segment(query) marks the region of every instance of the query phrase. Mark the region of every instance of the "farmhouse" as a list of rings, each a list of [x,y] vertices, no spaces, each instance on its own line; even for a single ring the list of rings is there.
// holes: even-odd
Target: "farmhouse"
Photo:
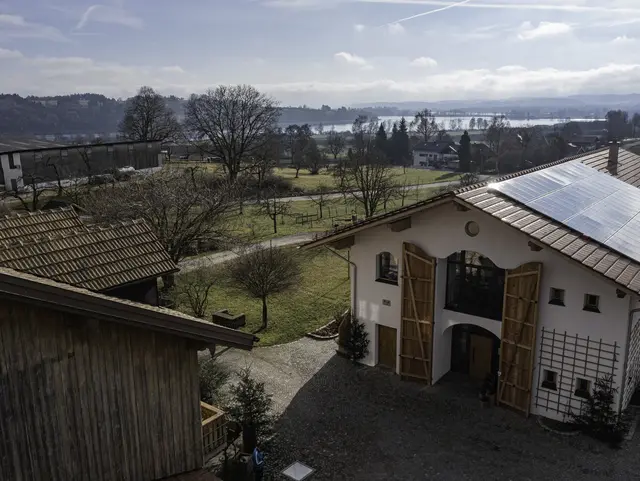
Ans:
[[[218,343],[242,349],[252,349],[253,335],[232,330],[172,311],[119,299],[5,268],[0,268],[0,433],[0,480],[19,480],[83,481],[92,479],[150,481],[199,469],[203,464],[203,445],[197,350]]]
[[[21,191],[28,187],[51,184],[54,188],[58,181],[63,183],[79,179],[88,179],[88,177],[113,173],[117,169],[132,167],[137,170],[155,169],[162,166],[164,156],[161,152],[160,142],[133,142],[129,141],[78,145],[64,145],[35,140],[14,140],[0,139],[0,184],[4,185],[3,191]]]
[[[350,248],[352,310],[365,324],[372,344],[365,364],[386,366],[405,378],[434,385],[449,371],[460,371],[481,382],[493,376],[497,381],[496,403],[521,411],[564,421],[569,410],[579,410],[598,378],[610,375],[617,389],[616,408],[626,408],[640,380],[640,160],[639,156],[613,146],[438,196],[346,227],[306,244],[305,247]]]
[[[0,266],[9,268],[120,298],[157,306],[159,301],[157,278],[177,272],[177,267],[148,225],[142,220],[118,223],[110,226],[85,226],[72,207],[28,213],[12,214],[0,218]]]
[[[414,167],[423,167],[446,168],[457,169],[459,165],[459,160],[458,153],[453,142],[436,141],[438,142],[422,142],[416,145],[413,150],[413,163]]]

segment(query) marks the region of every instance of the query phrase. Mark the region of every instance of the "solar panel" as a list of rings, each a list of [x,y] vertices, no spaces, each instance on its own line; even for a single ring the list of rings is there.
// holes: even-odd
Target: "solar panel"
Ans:
[[[489,185],[489,190],[498,192],[524,205],[533,210],[565,225],[576,231],[601,243],[612,249],[640,262],[640,189],[587,166],[576,160]]]

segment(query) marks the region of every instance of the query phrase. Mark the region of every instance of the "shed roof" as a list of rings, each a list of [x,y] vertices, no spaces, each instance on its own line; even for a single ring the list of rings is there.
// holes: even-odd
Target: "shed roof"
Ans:
[[[0,139],[0,154],[35,152],[42,152],[50,150],[58,151],[80,149],[94,147],[100,147],[124,145],[131,145],[148,144],[158,142],[153,140],[145,141],[121,141],[94,143],[78,144],[62,144],[51,142],[27,139],[22,141],[8,140],[4,140]]]
[[[413,149],[414,151],[427,152],[443,153],[448,152],[453,150],[455,152],[454,144],[451,142],[446,142],[421,142],[417,144]]]
[[[44,211],[40,211],[24,213],[14,213],[0,217],[0,243],[6,243],[14,240],[31,241],[39,239],[45,236],[64,234],[74,232],[84,226],[81,220],[73,208],[61,208]]]
[[[0,298],[12,299],[23,302],[30,302],[52,308],[96,319],[119,323],[160,332],[209,344],[218,343],[247,350],[251,349],[256,339],[254,335],[227,328],[175,311],[116,298],[6,268],[0,266]]]
[[[63,232],[44,235],[38,239],[25,242],[13,238],[10,242],[0,242],[0,265],[31,274],[95,291],[105,291],[123,285],[167,274],[179,270],[148,225],[142,220],[117,223],[107,227],[90,226]]]
[[[581,233],[547,217],[496,191],[490,190],[487,182],[433,197],[421,202],[392,211],[335,231],[325,236],[308,243],[302,247],[309,248],[329,243],[349,236],[360,231],[397,220],[446,202],[457,202],[482,211],[521,231],[540,244],[548,246],[561,254],[611,280],[620,286],[635,293],[640,293],[640,263],[600,243],[585,236]],[[602,150],[569,158],[502,177],[494,182],[522,177],[528,174],[573,160],[577,160],[588,166],[611,175],[606,166],[609,149]],[[631,165],[640,167],[640,157],[629,153],[621,149],[619,158],[625,158],[626,169],[621,165],[614,177],[633,186],[636,178]]]

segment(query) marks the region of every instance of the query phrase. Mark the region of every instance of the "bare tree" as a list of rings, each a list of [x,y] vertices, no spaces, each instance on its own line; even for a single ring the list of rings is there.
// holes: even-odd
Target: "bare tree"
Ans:
[[[344,175],[344,181],[348,190],[356,201],[363,206],[367,218],[373,216],[384,201],[389,199],[390,190],[394,190],[396,185],[392,168],[387,164],[385,155],[370,145],[364,148],[353,151],[351,157],[348,159]]]
[[[261,147],[255,151],[253,166],[253,172],[257,177],[260,191],[263,187],[264,181],[278,163],[282,152],[282,133],[280,129],[266,131],[264,134],[267,138],[261,142]]]
[[[295,177],[298,178],[300,170],[304,167],[308,150],[312,141],[313,141],[311,128],[307,123],[300,126],[295,124],[287,127],[284,134],[286,145],[291,157],[291,165],[296,171]]]
[[[282,217],[290,211],[290,201],[282,201],[278,199],[276,190],[274,188],[270,196],[268,196],[260,203],[259,212],[264,215],[267,215],[273,222],[274,235],[277,232],[277,222],[278,216]]]
[[[125,115],[119,126],[120,133],[125,139],[136,141],[161,141],[174,140],[181,135],[181,127],[174,112],[167,106],[164,97],[154,91],[151,87],[143,86],[133,98],[129,99],[125,111]]]
[[[174,262],[178,262],[188,255],[190,249],[196,242],[224,238],[227,234],[228,221],[234,214],[230,206],[236,192],[235,186],[231,184],[225,179],[215,176],[200,168],[166,169],[119,185],[117,195],[106,189],[95,191],[91,197],[87,207],[97,222],[110,222],[129,219],[145,219],[154,231]]]
[[[428,142],[440,129],[431,110],[425,108],[424,110],[416,113],[414,120],[411,124],[416,130],[416,132],[423,137],[424,142]]]
[[[399,199],[400,197],[401,202],[401,206],[404,207],[405,203],[406,200],[410,193],[411,187],[411,185],[407,183],[406,177],[405,180],[402,185],[398,186],[397,191]]]
[[[262,300],[262,331],[268,327],[268,313],[267,300],[269,296],[285,291],[297,284],[300,276],[300,268],[298,259],[292,250],[273,247],[258,246],[251,248],[230,263],[230,274],[236,284],[246,289],[248,293],[254,297]]]
[[[500,116],[494,116],[490,124],[485,129],[484,136],[490,149],[498,155],[500,152],[500,147],[503,135],[509,128],[510,124],[504,115]]]
[[[344,136],[332,129],[328,134],[327,140],[329,152],[333,155],[335,161],[338,157],[342,152],[343,152],[346,146],[346,142]]]
[[[175,305],[186,305],[194,316],[200,318],[205,318],[207,308],[211,291],[216,283],[216,279],[211,268],[203,262],[194,269],[179,276],[179,280],[173,288],[169,292],[169,297]]]
[[[212,156],[218,157],[225,168],[230,181],[234,181],[247,163],[252,160],[256,152],[262,148],[268,139],[264,134],[275,129],[281,112],[275,100],[261,93],[251,86],[240,85],[238,86],[221,86],[202,95],[192,95],[186,106],[185,123],[187,129],[196,141],[206,140],[203,149]]]
[[[323,217],[323,210],[331,201],[331,189],[324,184],[320,184],[316,190],[313,194],[309,195],[309,199],[318,207],[319,211],[319,218],[322,219]]]

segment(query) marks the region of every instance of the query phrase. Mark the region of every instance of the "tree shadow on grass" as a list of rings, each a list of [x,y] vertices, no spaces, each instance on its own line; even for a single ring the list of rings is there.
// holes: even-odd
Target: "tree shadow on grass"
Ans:
[[[329,360],[296,394],[276,424],[276,435],[267,449],[267,479],[284,479],[279,473],[296,460],[316,470],[312,480],[403,480],[428,479],[451,480],[524,479],[549,480],[572,479],[571,469],[577,469],[581,479],[594,480],[612,476],[622,479],[631,479],[640,467],[640,462],[627,452],[625,460],[615,460],[616,453],[583,437],[563,438],[552,435],[538,427],[534,421],[502,408],[495,407],[483,408],[478,400],[477,390],[455,377],[448,376],[433,387],[402,381],[397,375],[376,369],[356,365],[336,355]]]
[[[445,181],[451,179],[457,178],[459,175],[459,173],[455,172],[448,172],[437,177],[436,180],[437,181]]]

